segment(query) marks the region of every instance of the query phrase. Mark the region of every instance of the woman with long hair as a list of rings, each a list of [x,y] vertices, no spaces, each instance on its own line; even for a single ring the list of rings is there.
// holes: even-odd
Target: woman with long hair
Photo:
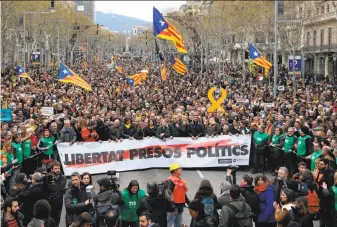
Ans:
[[[138,221],[137,210],[139,207],[141,199],[146,196],[146,195],[145,191],[139,188],[139,184],[137,180],[131,180],[128,186],[128,187],[121,191],[122,197],[124,204],[121,208],[120,218],[122,222],[122,227],[137,227],[139,226]]]
[[[291,220],[299,222],[301,225],[301,227],[313,227],[313,220],[308,211],[308,202],[306,197],[301,197],[297,198],[294,204],[296,205],[288,212],[288,215]],[[290,221],[288,224],[291,225]]]
[[[287,215],[290,210],[295,206],[295,193],[290,189],[286,189],[288,188],[281,190],[280,200],[280,204],[279,204],[276,202],[273,203],[275,210],[275,219],[277,223],[277,226],[280,227],[287,226],[290,220],[289,216]]]
[[[156,136],[156,132],[157,128],[155,124],[154,120],[150,119],[148,122],[148,124],[146,128],[144,130],[144,136],[149,137],[154,137]]]
[[[275,200],[274,190],[272,186],[270,184],[268,178],[264,175],[261,174],[256,176],[254,180],[255,186],[254,191],[258,194],[260,202],[259,206],[260,210],[260,214],[258,216],[256,224],[256,227],[275,227],[276,223],[274,215],[274,210],[273,203]]]
[[[84,187],[89,186],[87,185],[92,185],[92,177],[90,173],[88,172],[84,172],[81,176],[81,182]]]
[[[217,212],[217,209],[221,209],[222,206],[221,205],[218,201],[216,196],[213,191],[213,188],[210,181],[206,179],[203,179],[201,182],[194,199],[197,199],[203,202],[203,203],[207,203],[207,206],[211,205],[210,209],[207,210],[211,211],[212,209],[212,213],[210,214],[209,215],[206,211],[206,215],[213,217],[214,222],[217,224],[219,224],[219,216]]]

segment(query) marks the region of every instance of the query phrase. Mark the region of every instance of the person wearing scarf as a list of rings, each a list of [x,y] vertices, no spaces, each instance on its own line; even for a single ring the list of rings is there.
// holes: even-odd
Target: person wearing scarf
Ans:
[[[274,210],[273,203],[275,198],[274,191],[273,187],[269,184],[269,182],[268,178],[264,175],[257,175],[254,180],[255,186],[254,191],[258,194],[260,202],[260,213],[258,216],[257,221],[255,226],[258,227],[275,227],[276,223],[274,215]]]

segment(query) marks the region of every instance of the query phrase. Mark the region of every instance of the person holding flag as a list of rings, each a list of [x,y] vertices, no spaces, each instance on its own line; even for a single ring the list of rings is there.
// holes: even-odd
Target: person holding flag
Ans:
[[[27,74],[23,68],[24,67],[18,66],[17,68],[17,72],[19,75],[19,77],[24,78],[26,78],[30,80],[30,82],[34,83],[33,79]]]
[[[92,91],[92,89],[90,85],[82,78],[66,66],[64,64],[60,63],[59,78],[57,79],[61,82],[71,83],[75,85],[79,86],[87,90]]]
[[[267,78],[268,76],[269,70],[272,65],[269,61],[267,61],[260,51],[253,46],[253,44],[250,44],[250,59],[251,59],[253,63],[262,67],[265,69],[265,73],[264,73]]]

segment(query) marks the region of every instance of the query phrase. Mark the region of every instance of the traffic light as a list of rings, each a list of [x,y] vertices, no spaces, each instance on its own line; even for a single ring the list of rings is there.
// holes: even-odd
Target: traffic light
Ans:
[[[51,0],[50,3],[50,8],[53,9],[55,8],[55,0]]]

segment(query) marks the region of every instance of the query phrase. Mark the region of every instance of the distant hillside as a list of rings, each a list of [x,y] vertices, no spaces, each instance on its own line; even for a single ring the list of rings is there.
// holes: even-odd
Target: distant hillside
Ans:
[[[103,25],[113,31],[117,31],[125,33],[126,29],[126,24],[128,24],[128,30],[131,31],[133,26],[152,25],[152,23],[139,19],[131,17],[124,16],[116,14],[99,12],[100,11],[96,11],[96,23],[98,23],[101,25]]]

